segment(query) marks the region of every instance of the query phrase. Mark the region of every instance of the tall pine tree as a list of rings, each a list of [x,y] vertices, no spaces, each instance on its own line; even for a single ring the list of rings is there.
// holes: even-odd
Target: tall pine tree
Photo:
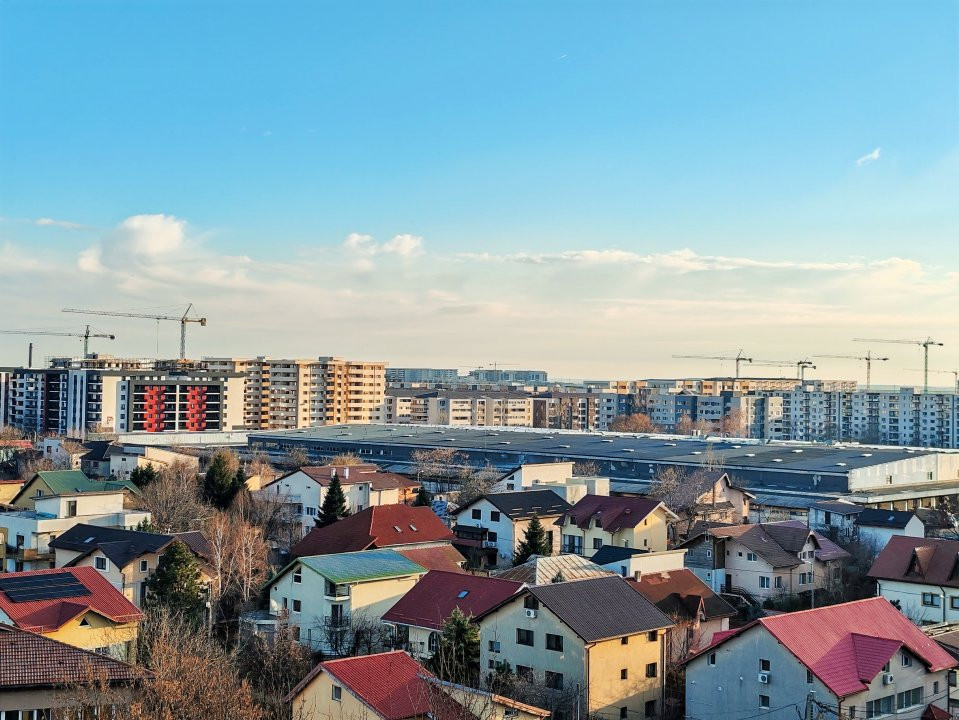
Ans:
[[[198,561],[190,549],[182,542],[177,540],[167,547],[161,556],[156,570],[147,582],[147,604],[152,607],[166,607],[172,612],[195,618],[199,617],[204,607],[205,599],[205,590],[201,581],[201,575]]]
[[[514,559],[514,566],[524,563],[534,555],[547,556],[551,554],[551,548],[548,542],[546,533],[538,517],[538,514],[534,513],[531,518],[527,527],[523,540],[519,543]]]
[[[227,509],[238,492],[246,487],[245,476],[240,466],[235,472],[231,470],[229,460],[222,454],[218,453],[212,459],[203,480],[202,489],[204,500],[208,503],[221,510]]]
[[[426,664],[429,669],[442,679],[456,683],[471,686],[478,680],[480,660],[480,636],[479,627],[464,613],[456,607],[445,622],[435,651]]]
[[[331,481],[325,492],[323,501],[319,515],[316,520],[317,527],[325,527],[348,515],[345,495],[335,469],[332,474]]]
[[[425,487],[421,485],[418,491],[413,504],[415,506],[432,506],[433,499],[431,494]]]

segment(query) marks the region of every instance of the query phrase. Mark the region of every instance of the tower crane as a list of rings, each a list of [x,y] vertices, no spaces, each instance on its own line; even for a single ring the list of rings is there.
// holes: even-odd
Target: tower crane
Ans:
[[[807,358],[796,361],[789,360],[781,361],[770,361],[764,360],[754,361],[753,364],[758,366],[775,367],[786,367],[795,366],[797,369],[797,378],[802,383],[805,379],[805,373],[806,369],[816,369],[817,366]]]
[[[740,376],[740,365],[742,362],[753,363],[753,359],[743,355],[743,350],[739,349],[736,356],[717,356],[695,355],[672,355],[673,358],[690,359],[703,359],[727,361],[735,361],[735,376],[738,380]]]
[[[823,358],[851,359],[865,361],[866,365],[866,390],[869,391],[871,384],[871,365],[873,361],[888,361],[889,357],[879,357],[872,355],[871,350],[863,356],[843,355],[814,355],[811,357]]]
[[[959,393],[959,369],[955,370],[929,370],[929,372],[936,374],[951,374],[954,376],[955,388],[955,392]],[[921,372],[924,370],[918,369],[906,368],[910,371]]]
[[[61,312],[118,317],[140,318],[147,319],[172,321],[180,323],[180,360],[186,359],[186,331],[187,323],[193,322],[198,323],[202,326],[206,326],[208,320],[204,317],[190,317],[189,314],[193,307],[191,302],[182,316],[175,316],[155,314],[124,312],[100,310],[90,310],[71,308],[65,308]]]
[[[944,343],[935,341],[930,336],[923,340],[900,340],[855,338],[854,342],[875,342],[891,344],[908,344],[922,346],[924,353],[924,393],[928,391],[928,371],[929,350],[930,346],[943,346]]]
[[[33,336],[59,336],[81,338],[83,339],[83,355],[85,359],[88,355],[89,338],[103,338],[111,340],[115,340],[115,335],[106,333],[91,332],[91,327],[87,325],[84,333],[76,333],[56,331],[28,330],[1,330],[0,334],[19,334]]]

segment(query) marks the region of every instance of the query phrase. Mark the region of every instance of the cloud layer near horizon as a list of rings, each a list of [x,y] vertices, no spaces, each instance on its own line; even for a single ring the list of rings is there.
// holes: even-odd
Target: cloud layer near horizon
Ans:
[[[210,321],[209,328],[190,330],[193,354],[301,356],[333,354],[385,360],[395,365],[469,366],[499,361],[546,368],[561,377],[621,377],[729,371],[717,364],[677,366],[670,354],[725,354],[743,346],[755,357],[797,357],[816,354],[858,354],[868,348],[851,343],[852,337],[918,337],[945,332],[941,363],[959,355],[955,310],[959,294],[959,274],[929,267],[907,257],[753,258],[698,253],[689,247],[658,254],[618,248],[577,248],[550,253],[434,252],[425,238],[400,231],[384,240],[356,231],[337,243],[316,243],[289,257],[252,257],[226,252],[229,243],[213,234],[198,232],[180,217],[156,214],[132,216],[71,250],[42,249],[12,239],[0,244],[0,294],[9,328],[67,325],[74,319],[58,314],[62,306],[123,309],[194,304]],[[97,323],[119,337],[107,351],[123,355],[151,355],[157,341],[157,327],[141,321],[98,317]],[[901,368],[916,366],[912,348],[883,346],[902,355],[895,376],[907,382]],[[176,327],[158,329],[162,355],[175,351]],[[19,343],[0,345],[0,363],[15,363],[21,354]],[[828,376],[859,376],[855,362],[833,367]],[[41,223],[52,231],[85,227],[60,220]]]

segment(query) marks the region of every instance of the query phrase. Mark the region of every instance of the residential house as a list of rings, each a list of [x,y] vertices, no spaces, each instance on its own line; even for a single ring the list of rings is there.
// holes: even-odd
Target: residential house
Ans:
[[[597,495],[587,495],[554,522],[562,534],[562,552],[582,555],[589,558],[604,545],[612,545],[656,551],[667,550],[667,525],[679,518],[661,502],[655,499],[631,497],[609,497]]]
[[[115,528],[107,528],[84,524],[78,524],[51,541],[49,546],[55,550],[55,566],[60,567],[93,567],[105,577],[129,600],[142,609],[146,600],[147,582],[155,570],[164,551],[179,538],[176,534],[158,534]],[[212,583],[212,573],[206,566],[203,555],[196,553],[200,562],[201,579],[206,584]]]
[[[433,570],[429,572],[394,605],[383,617],[383,621],[393,628],[394,647],[408,651],[415,658],[426,660],[436,651],[444,623],[456,609],[471,617],[477,617],[523,588],[523,583],[509,580],[467,574]]]
[[[811,530],[798,520],[774,523],[711,527],[707,524],[701,524],[696,534],[679,547],[687,550],[686,565],[715,592],[738,593],[759,601],[828,587],[839,580],[842,562],[849,557],[848,553],[823,535]]]
[[[556,691],[560,705],[554,709],[563,714],[579,707],[584,715],[627,718],[658,718],[663,709],[663,686],[666,632],[673,624],[669,618],[620,577],[611,576],[527,587],[479,617],[481,637],[481,668],[485,673],[506,663],[521,680],[534,681]]]
[[[127,481],[100,481],[91,479],[79,470],[63,470],[59,471],[40,471],[27,481],[9,503],[22,509],[34,509],[36,500],[47,496],[80,493],[124,492],[138,493],[138,488]]]
[[[137,668],[102,654],[80,649],[65,643],[6,624],[0,624],[0,717],[21,720],[39,720],[53,717],[60,708],[72,713],[76,712],[77,690],[81,692],[95,680],[97,686],[89,689],[101,697],[108,692],[112,704],[119,710],[132,699],[133,688],[140,682],[142,675]]]
[[[6,505],[10,503],[13,498],[18,494],[23,487],[24,481],[19,479],[0,479],[0,505]]]
[[[748,520],[750,512],[750,503],[756,496],[733,484],[728,474],[723,471],[706,471],[699,474],[705,490],[697,497],[691,512],[693,520],[739,524]]]
[[[81,458],[87,451],[85,447],[79,443],[68,439],[52,436],[42,438],[38,445],[38,449],[43,459],[51,461],[54,468],[70,470],[74,469],[79,470],[81,466]]]
[[[81,648],[107,654],[119,660],[130,661],[135,658],[135,648],[139,622],[144,618],[142,612],[113,587],[106,578],[91,567],[79,567],[0,574],[0,622]]]
[[[676,626],[667,634],[668,656],[675,661],[684,661],[686,657],[711,643],[715,634],[729,629],[730,619],[738,614],[737,610],[715,593],[689,569],[674,569],[668,571],[643,573],[638,580],[629,580],[631,585],[672,620]]]
[[[112,441],[106,440],[97,440],[84,443],[87,452],[80,457],[80,470],[89,477],[94,478],[108,478],[110,475],[110,452],[112,445]]]
[[[175,464],[183,464],[189,467],[194,474],[198,474],[200,469],[200,462],[199,457],[181,452],[150,446],[120,445],[111,445],[107,452],[109,463],[109,471],[108,476],[116,480],[128,480],[132,472],[136,469],[151,466],[157,471]]]
[[[638,578],[644,573],[674,570],[684,568],[686,552],[683,548],[653,552],[609,545],[603,545],[592,557],[591,561],[605,569],[627,578]]]
[[[763,717],[787,719],[802,716],[841,718],[867,718],[897,716],[908,718],[947,717],[948,671],[957,661],[919,630],[883,598],[872,598],[849,603],[764,617],[744,627],[717,635],[713,643],[686,662],[686,717],[704,717],[721,709],[723,719],[734,720]]]
[[[269,616],[260,618],[260,630],[266,632],[279,621],[288,622],[297,627],[300,642],[316,650],[335,655],[347,653],[345,643],[349,642],[349,629],[362,626],[366,628],[380,624],[382,616],[427,573],[426,569],[389,548],[327,555],[299,557],[278,572],[269,584]]]
[[[495,572],[495,577],[521,582],[528,585],[538,585],[556,582],[562,582],[610,576],[613,572],[603,568],[582,556],[566,554],[553,556],[533,556],[526,562],[508,569]]]
[[[13,505],[0,507],[0,569],[15,571],[49,568],[54,564],[54,551],[50,545],[51,541],[77,524],[133,529],[142,521],[150,519],[150,513],[136,510],[128,510],[124,508],[125,490],[69,492],[30,497],[31,509]]]
[[[315,528],[302,540],[293,547],[291,552],[292,556],[322,555],[380,548],[390,548],[431,569],[459,570],[466,559],[451,545],[454,535],[429,507],[418,507],[403,505],[386,505],[369,507],[323,528]]]
[[[893,535],[904,535],[912,537],[925,537],[925,526],[921,519],[913,512],[870,508],[842,500],[817,502],[810,507],[808,519],[809,527],[839,541],[859,540],[872,545],[877,553],[882,549]]]
[[[942,539],[893,536],[888,542],[875,560],[867,575],[877,582],[877,594],[898,605],[902,612],[917,624],[952,622],[959,621],[959,541]]]
[[[560,533],[554,531],[554,522],[572,507],[569,503],[551,490],[529,490],[513,492],[493,493],[482,496],[455,510],[456,524],[453,529],[456,536],[454,543],[461,551],[471,557],[472,565],[478,567],[510,567],[532,519],[535,514],[543,525],[552,554],[558,554],[560,549]]]
[[[816,502],[809,507],[808,518],[808,526],[812,529],[838,540],[845,541],[852,538],[856,531],[856,517],[866,508],[861,505],[840,499],[838,500],[827,500]]]
[[[346,499],[347,508],[354,514],[372,506],[376,506],[411,503],[421,485],[400,474],[379,472],[379,467],[370,463],[351,466],[307,466],[282,476],[264,485],[259,492],[273,494],[283,498],[294,521],[298,523],[303,537],[314,527],[325,497],[326,490],[334,476],[338,477]]]
[[[500,492],[519,491],[530,488],[536,484],[553,484],[562,485],[574,476],[574,462],[554,462],[552,463],[524,463],[507,472],[498,479],[493,491]]]
[[[321,663],[295,687],[285,699],[291,706],[293,718],[333,720],[355,720],[362,717],[372,720],[461,720],[480,718],[484,720],[545,720],[550,712],[494,694],[440,681],[403,651],[393,651],[363,656],[329,660]]]

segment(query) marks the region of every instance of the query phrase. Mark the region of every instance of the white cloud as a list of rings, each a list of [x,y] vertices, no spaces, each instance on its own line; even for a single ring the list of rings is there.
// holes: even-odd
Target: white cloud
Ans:
[[[394,255],[404,258],[411,258],[423,254],[423,238],[409,234],[399,234],[384,243],[376,243],[372,236],[358,233],[352,233],[344,240],[343,247],[347,252],[356,256],[369,257],[376,255]]]
[[[879,160],[881,149],[878,147],[869,153],[857,159],[856,164],[858,168],[863,166]]]
[[[68,221],[49,218],[40,218],[34,221],[34,224],[38,226],[49,227],[56,227],[71,230],[92,230],[88,227],[79,223]]]

